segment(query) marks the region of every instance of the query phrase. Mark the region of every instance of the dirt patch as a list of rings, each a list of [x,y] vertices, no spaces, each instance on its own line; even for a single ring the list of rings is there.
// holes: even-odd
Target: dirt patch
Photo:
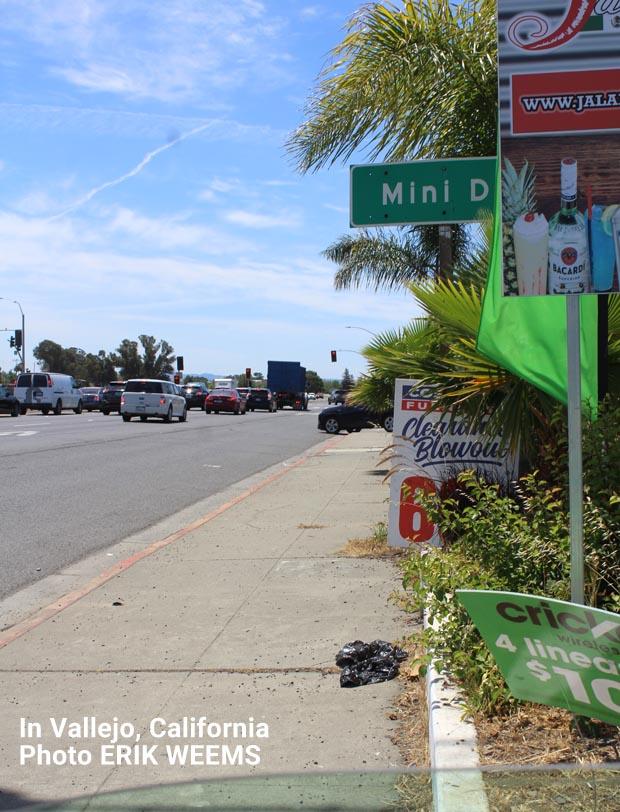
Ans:
[[[428,713],[425,678],[418,676],[410,676],[402,671],[399,680],[403,688],[398,698],[396,707],[389,718],[398,722],[398,728],[393,740],[399,748],[407,766],[424,768],[430,766]]]
[[[474,719],[477,736],[480,761],[483,766],[535,766],[565,764],[584,765],[620,762],[620,728],[599,721],[587,720],[579,726],[570,712],[562,709],[529,703],[524,703],[508,716],[490,718],[478,717]],[[400,679],[402,690],[392,718],[400,723],[394,741],[399,747],[407,766],[430,766],[430,755],[428,751],[428,707],[426,697],[426,684],[424,678],[409,675],[404,667]]]
[[[388,547],[386,541],[380,538],[371,538],[367,539],[357,539],[349,540],[343,549],[338,554],[344,557],[369,558],[392,558],[396,559],[401,557],[407,552],[404,548],[396,547]]]
[[[570,712],[559,708],[526,703],[509,716],[489,719],[475,719],[481,763],[497,765],[542,765],[566,763],[579,764],[597,764],[620,761],[620,728],[601,722],[585,719],[579,726]]]

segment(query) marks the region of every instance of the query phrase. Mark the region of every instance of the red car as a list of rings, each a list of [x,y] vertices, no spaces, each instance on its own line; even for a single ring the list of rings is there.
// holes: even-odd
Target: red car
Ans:
[[[245,414],[246,410],[246,399],[242,397],[236,389],[220,388],[216,388],[210,392],[206,398],[204,407],[207,414],[212,412],[217,413],[221,411],[226,412],[231,412],[235,414]]]

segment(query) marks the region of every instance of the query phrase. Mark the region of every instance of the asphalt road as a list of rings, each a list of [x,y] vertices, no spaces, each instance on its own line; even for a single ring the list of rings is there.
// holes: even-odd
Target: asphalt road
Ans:
[[[99,413],[48,415],[32,412],[18,418],[0,416],[0,524],[0,599],[92,553],[107,547],[217,493],[240,480],[305,451],[326,436],[317,431],[317,415],[327,402],[316,402],[305,412],[284,410],[277,413],[255,412],[240,416],[207,414],[192,408],[185,423],[165,424],[159,420],[123,422],[117,414],[106,416]]]

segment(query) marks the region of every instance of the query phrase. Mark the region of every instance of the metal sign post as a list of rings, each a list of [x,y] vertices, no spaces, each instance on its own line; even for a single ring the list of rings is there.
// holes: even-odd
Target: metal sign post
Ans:
[[[568,391],[568,443],[569,465],[569,496],[570,568],[571,602],[580,604],[584,604],[584,561],[583,538],[583,482],[582,437],[581,359],[580,348],[580,295],[566,295],[567,337]]]

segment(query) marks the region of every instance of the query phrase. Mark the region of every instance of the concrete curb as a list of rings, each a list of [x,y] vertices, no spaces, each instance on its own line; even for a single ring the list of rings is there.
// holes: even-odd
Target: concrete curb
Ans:
[[[432,773],[434,807],[437,812],[488,812],[489,808],[481,773],[475,726],[471,720],[465,717],[462,694],[446,677],[439,674],[431,663],[428,667],[426,676],[429,723],[429,748]],[[425,627],[428,623],[425,615],[424,621]]]

